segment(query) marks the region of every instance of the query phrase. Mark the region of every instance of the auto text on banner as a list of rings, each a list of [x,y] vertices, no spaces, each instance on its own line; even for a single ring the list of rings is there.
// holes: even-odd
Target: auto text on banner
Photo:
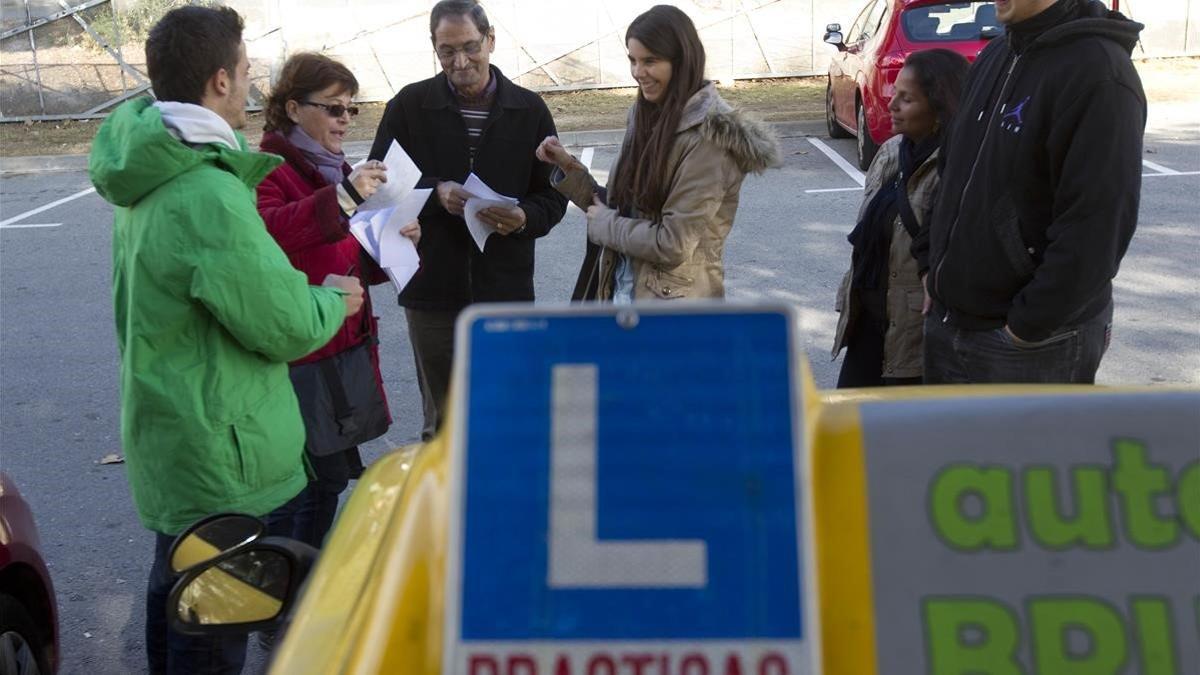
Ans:
[[[831,606],[849,617],[872,617],[878,660],[854,671],[906,674],[971,672],[992,675],[1057,675],[1061,673],[1133,673],[1173,675],[1200,671],[1200,391],[1125,391],[1085,388],[981,394],[962,388],[952,396],[861,402],[861,446],[816,443],[812,449],[818,466],[859,453],[860,477],[844,471],[817,495],[823,565],[840,570],[843,585],[871,592],[823,593],[826,663],[849,664],[862,652],[863,639],[832,618]],[[832,503],[838,492],[865,503],[865,517],[831,519]],[[865,537],[869,570],[859,565],[857,547],[845,543]]]
[[[539,309],[528,306],[474,310],[460,321],[458,348],[468,355],[455,378],[461,405],[453,457],[444,672],[474,675],[631,675],[806,674],[816,672],[806,543],[803,428],[791,309],[699,305],[683,310],[670,307]]]

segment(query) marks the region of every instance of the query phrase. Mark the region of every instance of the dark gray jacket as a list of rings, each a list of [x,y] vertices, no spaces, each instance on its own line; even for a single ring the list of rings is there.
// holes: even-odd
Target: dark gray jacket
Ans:
[[[382,160],[393,138],[403,147],[423,173],[419,188],[435,187],[438,182],[449,180],[463,183],[472,171],[498,193],[519,198],[527,219],[525,230],[519,234],[490,236],[482,254],[476,247],[461,216],[452,215],[444,209],[434,193],[419,216],[423,231],[418,248],[421,259],[420,269],[399,297],[401,306],[430,310],[457,310],[476,301],[534,301],[534,240],[548,233],[565,214],[566,199],[549,185],[550,166],[535,159],[534,150],[546,136],[557,135],[552,117],[540,96],[515,84],[493,66],[492,71],[498,82],[494,105],[471,164],[466,128],[444,73],[404,87],[387,105],[369,157]]]

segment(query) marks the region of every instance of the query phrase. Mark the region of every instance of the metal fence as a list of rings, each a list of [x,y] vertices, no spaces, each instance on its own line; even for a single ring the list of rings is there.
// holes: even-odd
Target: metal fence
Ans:
[[[146,27],[164,10],[187,0],[0,0],[0,121],[97,117],[120,102],[149,90],[142,46]],[[291,52],[317,50],[345,61],[361,80],[360,100],[387,100],[404,84],[428,77],[439,71],[428,38],[428,13],[433,0],[226,0],[246,18],[246,39],[253,66],[252,104],[261,100],[274,72]],[[644,0],[484,0],[498,37],[493,63],[523,86],[540,91],[631,85],[622,38],[626,25],[652,2]],[[707,49],[709,76],[723,80],[824,74],[832,48],[820,42],[826,23],[849,25],[868,0],[689,0],[675,3],[694,19]],[[1200,55],[1200,0],[1121,0],[1121,10],[1147,25],[1136,57]]]

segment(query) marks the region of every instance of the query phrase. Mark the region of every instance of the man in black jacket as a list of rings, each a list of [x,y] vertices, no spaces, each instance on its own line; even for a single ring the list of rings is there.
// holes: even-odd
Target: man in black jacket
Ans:
[[[398,298],[406,314],[424,406],[423,440],[431,439],[444,414],[452,363],[455,319],[463,308],[473,302],[534,300],[533,282],[535,239],[546,235],[565,213],[566,199],[549,185],[550,165],[535,160],[534,151],[543,138],[557,133],[550,112],[540,97],[512,82],[489,63],[496,36],[481,5],[473,0],[442,0],[431,9],[431,40],[444,72],[435,77],[405,86],[386,106],[369,158],[382,159],[394,138],[423,172],[419,187],[437,189],[419,216],[423,232],[419,246],[422,266]],[[480,210],[481,219],[496,229],[481,252],[470,235],[462,214],[469,195],[461,186],[472,172],[496,192],[520,199],[517,207]]]
[[[996,2],[997,18],[1008,27],[1005,36],[994,39],[980,54],[967,81],[958,114],[943,148],[940,192],[926,237],[913,244],[933,306],[925,324],[925,379],[927,383],[1002,382],[1092,382],[1111,334],[1112,281],[1136,227],[1140,189],[1142,144],[1146,115],[1145,95],[1129,56],[1142,27],[1094,0],[1003,0]]]

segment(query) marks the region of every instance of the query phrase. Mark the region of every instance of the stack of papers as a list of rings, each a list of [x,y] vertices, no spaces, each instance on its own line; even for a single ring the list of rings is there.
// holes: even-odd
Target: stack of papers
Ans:
[[[419,268],[419,256],[411,240],[400,233],[400,229],[416,220],[433,190],[415,188],[421,177],[421,171],[401,147],[393,141],[383,161],[387,169],[387,182],[381,184],[376,192],[363,202],[350,221],[351,232],[392,281],[399,294]],[[361,166],[367,160],[362,160],[354,168]]]
[[[489,187],[472,172],[463,186],[464,190],[473,196],[467,201],[464,207],[464,218],[468,228],[478,248],[482,252],[489,236],[496,232],[495,228],[481,220],[478,215],[480,211],[492,207],[512,208],[518,205],[519,199],[499,194]]]
[[[419,256],[413,242],[399,232],[402,227],[416,220],[432,190],[428,189],[410,190],[398,206],[368,211],[358,211],[351,220],[350,230],[363,247],[379,265],[392,281],[398,293],[403,290],[419,267]]]

